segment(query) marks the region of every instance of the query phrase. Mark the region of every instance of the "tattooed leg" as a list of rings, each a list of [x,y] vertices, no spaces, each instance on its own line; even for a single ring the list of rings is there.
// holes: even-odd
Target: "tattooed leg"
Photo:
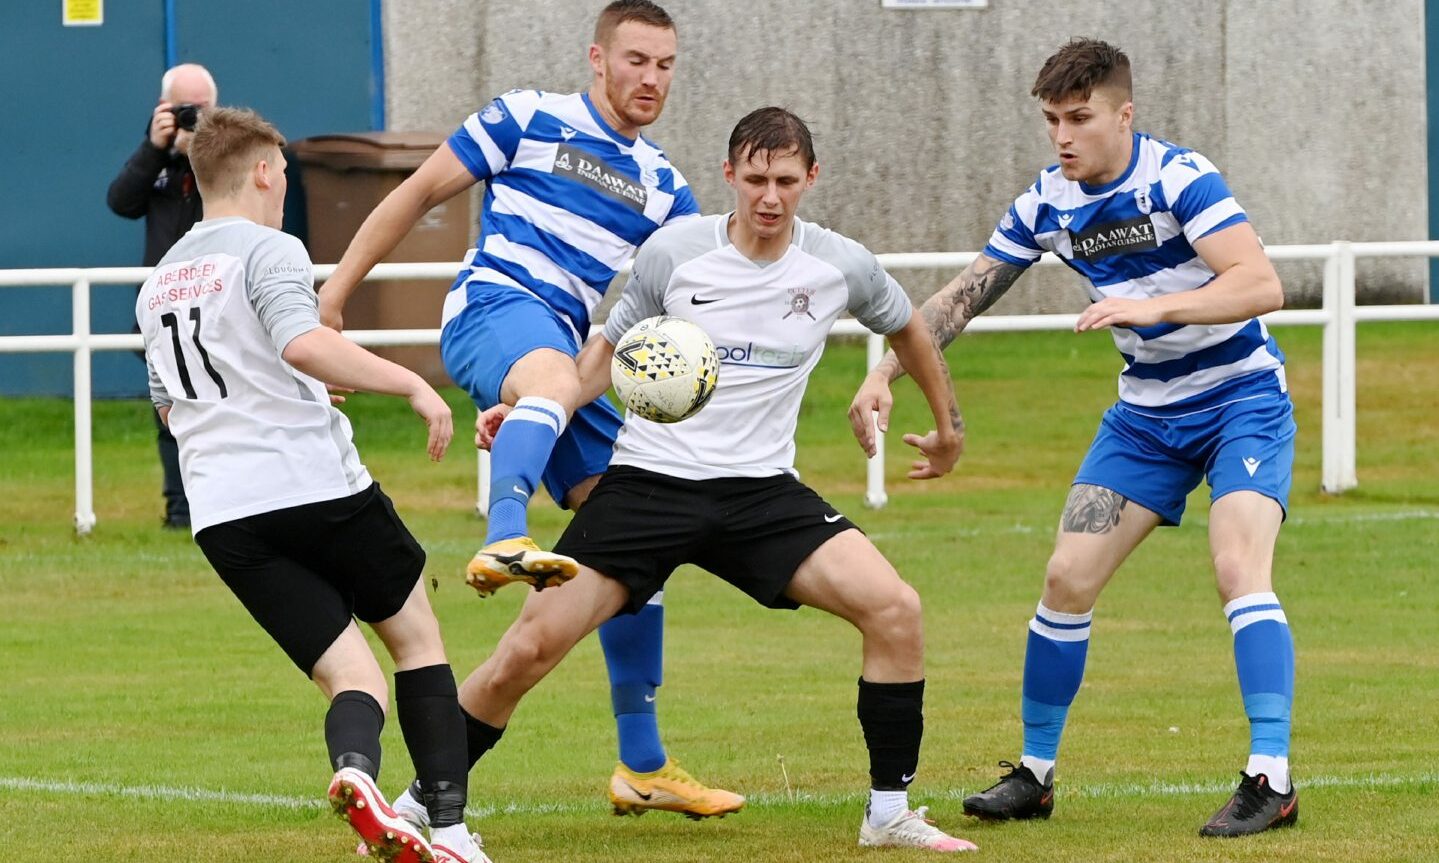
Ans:
[[[1104,487],[1081,483],[1071,487],[1064,509],[1054,551],[1047,565],[1043,597],[1044,606],[1059,612],[1081,613],[1090,610],[1104,586],[1127,557],[1161,520],[1158,515],[1118,493]]]
[[[1128,500],[1116,492],[1096,485],[1079,484],[1072,486],[1062,516],[1061,528],[1064,532],[1073,533],[1102,534],[1108,533],[1117,527]]]

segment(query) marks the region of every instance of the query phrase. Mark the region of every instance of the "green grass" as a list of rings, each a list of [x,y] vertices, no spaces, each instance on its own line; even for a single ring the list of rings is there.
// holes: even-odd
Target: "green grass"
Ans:
[[[1116,362],[1107,338],[1052,333],[967,336],[950,355],[970,429],[967,452],[956,475],[924,485],[904,481],[905,447],[889,440],[890,506],[877,512],[862,509],[863,465],[843,417],[864,362],[859,345],[834,346],[813,381],[801,420],[800,467],[806,479],[863,526],[924,597],[928,648],[927,737],[913,799],[992,858],[1070,861],[1411,861],[1439,859],[1439,769],[1435,765],[1439,526],[1439,406],[1433,397],[1439,326],[1383,323],[1359,328],[1359,489],[1338,498],[1319,494],[1319,331],[1281,329],[1301,430],[1290,521],[1281,535],[1275,572],[1299,650],[1294,757],[1303,799],[1298,829],[1237,842],[1200,841],[1194,830],[1229,792],[1248,743],[1228,642],[1209,573],[1203,490],[1192,497],[1185,527],[1155,534],[1123,569],[1099,604],[1086,682],[1066,732],[1057,813],[1049,823],[985,826],[964,822],[957,798],[994,780],[996,759],[1017,756],[1019,685],[1024,639],[1067,484],[1113,391]],[[97,530],[86,539],[74,536],[71,407],[65,400],[0,400],[0,655],[5,671],[0,713],[0,843],[13,859],[348,861],[354,842],[318,801],[328,778],[321,730],[324,702],[222,587],[187,537],[159,531],[159,472],[144,403],[98,402],[95,417]],[[498,861],[874,860],[854,847],[867,764],[854,713],[859,639],[845,624],[815,612],[769,613],[713,578],[688,568],[671,580],[662,721],[669,749],[702,777],[751,796],[741,815],[705,824],[654,813],[640,820],[611,818],[602,793],[615,754],[602,659],[589,639],[520,708],[505,739],[472,776],[473,821]],[[422,427],[397,400],[355,397],[349,407],[362,453],[428,551],[450,655],[461,675],[483,659],[524,598],[518,589],[478,602],[457,577],[482,533],[473,515],[474,461],[463,441],[440,467],[424,461]],[[410,775],[396,722],[386,728],[385,787],[394,789]],[[907,383],[900,388],[895,430],[927,428],[917,394]],[[545,504],[532,511],[539,539],[553,540],[566,516]],[[456,392],[457,417],[472,415]]]

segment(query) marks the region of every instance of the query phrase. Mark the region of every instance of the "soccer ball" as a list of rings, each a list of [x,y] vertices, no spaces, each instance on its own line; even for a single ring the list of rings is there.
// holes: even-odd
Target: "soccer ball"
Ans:
[[[713,395],[717,382],[719,363],[715,347],[704,331],[695,324],[677,317],[661,315],[642,320],[627,331],[615,347],[612,365],[612,384],[626,409],[645,419],[662,423],[678,422],[697,413]]]

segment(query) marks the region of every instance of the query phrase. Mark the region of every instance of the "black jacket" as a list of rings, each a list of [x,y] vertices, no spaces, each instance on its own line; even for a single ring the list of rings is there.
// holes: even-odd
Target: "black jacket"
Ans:
[[[187,156],[155,148],[147,137],[126,163],[108,189],[107,204],[117,215],[132,219],[146,218],[146,233],[143,266],[156,265],[169,250],[202,216],[202,201]]]

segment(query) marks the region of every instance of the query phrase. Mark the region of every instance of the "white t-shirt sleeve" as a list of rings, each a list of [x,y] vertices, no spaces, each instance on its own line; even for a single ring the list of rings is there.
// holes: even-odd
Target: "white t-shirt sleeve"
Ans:
[[[313,265],[301,242],[292,236],[276,231],[267,233],[252,247],[246,267],[248,298],[262,326],[270,338],[278,355],[282,353],[291,340],[320,326],[316,293],[313,286]]]
[[[858,243],[834,232],[827,232],[815,254],[839,268],[844,275],[849,293],[847,309],[861,323],[873,332],[885,335],[898,331],[908,323],[913,313],[912,303],[900,285],[881,265],[874,254]]]
[[[147,369],[149,390],[151,399],[156,408],[173,406],[173,399],[169,394],[154,366],[147,359]]]
[[[622,295],[609,315],[602,335],[612,344],[617,344],[626,331],[644,319],[664,313],[664,294],[674,270],[674,259],[665,246],[665,234],[657,233],[638,250],[630,276],[623,289]]]

